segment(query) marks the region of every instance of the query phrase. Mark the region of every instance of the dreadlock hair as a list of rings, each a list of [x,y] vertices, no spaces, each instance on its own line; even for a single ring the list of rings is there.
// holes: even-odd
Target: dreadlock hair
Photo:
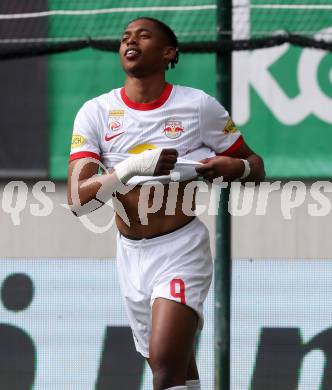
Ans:
[[[179,61],[179,47],[178,40],[173,30],[167,25],[161,21],[155,18],[143,16],[142,17],[138,17],[130,21],[127,25],[127,26],[131,23],[135,21],[140,20],[142,19],[151,21],[159,27],[167,37],[171,46],[176,48],[176,54],[174,58],[170,60],[170,61],[166,68],[167,71],[169,69],[169,65],[170,63],[171,69],[175,68],[175,66]]]

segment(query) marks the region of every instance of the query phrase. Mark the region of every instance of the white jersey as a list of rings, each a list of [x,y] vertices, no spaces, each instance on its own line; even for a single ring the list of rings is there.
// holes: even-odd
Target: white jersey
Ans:
[[[86,157],[92,157],[101,161],[107,169],[111,168],[128,156],[133,153],[140,153],[148,149],[159,148],[173,148],[177,150],[180,157],[197,160],[216,154],[226,155],[236,150],[243,142],[242,136],[235,126],[228,113],[216,99],[197,89],[167,84],[164,91],[158,99],[149,103],[137,103],[132,101],[126,96],[124,88],[118,88],[86,102],[77,114],[74,124],[70,160]],[[150,180],[152,177],[141,177],[135,184]],[[188,180],[188,174],[182,176],[180,180]],[[195,170],[191,168],[192,172],[195,176]]]

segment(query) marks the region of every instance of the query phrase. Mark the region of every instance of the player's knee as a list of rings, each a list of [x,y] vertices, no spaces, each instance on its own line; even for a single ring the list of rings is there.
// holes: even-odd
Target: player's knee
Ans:
[[[185,377],[184,375],[180,373],[172,367],[162,366],[159,367],[154,369],[153,370],[153,378],[154,390],[159,390],[166,389],[172,387],[176,385],[180,385],[185,383]]]
[[[180,364],[176,364],[174,360],[158,358],[154,360],[151,366],[153,374],[154,389],[157,390],[161,389],[165,389],[176,385],[180,385],[185,383],[186,377],[186,369]]]

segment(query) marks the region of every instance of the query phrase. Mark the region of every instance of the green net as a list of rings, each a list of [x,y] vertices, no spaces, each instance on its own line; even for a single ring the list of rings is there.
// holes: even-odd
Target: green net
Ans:
[[[50,11],[61,12],[60,14],[53,14],[49,18],[49,37],[56,40],[79,39],[89,38],[94,39],[105,39],[118,40],[121,33],[128,22],[133,19],[143,15],[157,18],[169,25],[174,29],[180,41],[185,42],[214,40],[216,36],[216,6],[211,0],[187,1],[140,0],[114,1],[105,0],[93,1],[70,1],[58,0],[49,2]]]
[[[143,15],[158,18],[173,28],[179,39],[182,51],[203,52],[249,49],[268,47],[286,42],[298,45],[332,50],[332,0],[297,0],[290,2],[286,0],[233,0],[233,2],[206,0],[90,0],[48,0],[37,0],[33,2],[23,2],[19,0],[3,0],[0,4],[0,58],[45,54],[77,49],[89,46],[96,48],[117,51],[119,37],[125,25],[131,20]],[[231,23],[221,21],[226,20],[230,14]]]
[[[295,0],[291,1],[283,0],[253,0],[250,4],[250,12],[251,38],[266,36],[272,36],[279,33],[300,35],[306,37],[314,38],[322,28],[332,27],[332,0]],[[325,32],[325,37],[322,36],[319,38],[327,40],[332,39],[332,30]]]
[[[315,47],[330,50],[332,49],[332,0],[297,0],[293,1],[281,0],[234,0],[232,4],[232,27],[231,31],[221,31],[225,38],[230,44],[231,49],[240,49],[269,47],[287,42],[300,46],[307,47]],[[221,6],[221,13],[223,9]]]

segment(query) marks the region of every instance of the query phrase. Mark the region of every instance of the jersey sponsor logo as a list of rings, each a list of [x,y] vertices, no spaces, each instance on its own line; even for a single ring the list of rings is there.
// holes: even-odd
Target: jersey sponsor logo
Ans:
[[[157,149],[156,148],[158,147],[152,144],[140,144],[134,147],[129,150],[128,149],[128,153],[135,154],[139,154],[147,150]]]
[[[184,131],[184,129],[182,125],[182,122],[178,120],[174,120],[170,119],[172,120],[167,120],[165,124],[165,128],[164,128],[163,132],[167,137],[171,139],[175,139],[181,136],[181,135]]]
[[[118,136],[124,133],[125,132],[121,132],[121,133],[114,134],[110,136],[109,137],[106,133],[105,137],[105,141],[109,141]]]
[[[225,125],[224,130],[223,128],[223,133],[228,134],[238,132],[238,130],[235,124],[231,118],[229,118]]]
[[[116,131],[120,129],[122,127],[123,123],[124,114],[124,110],[119,109],[117,110],[110,110],[109,113],[108,125],[108,129],[112,131]]]
[[[82,146],[86,143],[86,138],[84,136],[77,134],[73,134],[72,138],[71,147],[72,148],[78,148]]]

